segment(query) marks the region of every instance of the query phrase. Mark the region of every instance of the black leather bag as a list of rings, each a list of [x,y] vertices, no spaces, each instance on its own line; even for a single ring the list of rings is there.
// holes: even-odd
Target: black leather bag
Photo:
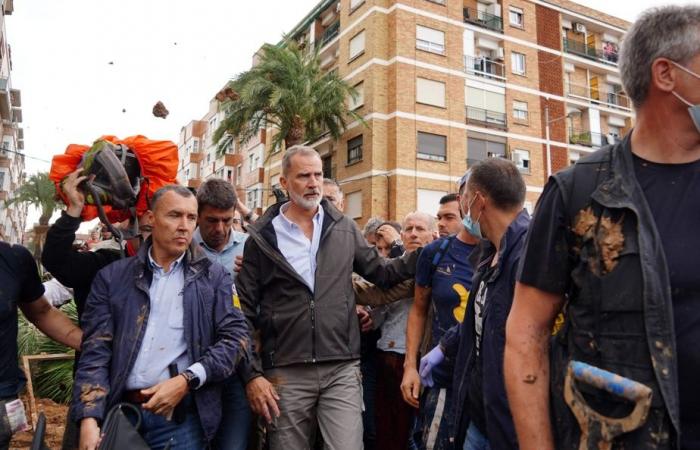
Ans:
[[[149,447],[138,432],[142,418],[139,409],[133,405],[128,403],[119,403],[112,408],[107,415],[102,428],[103,437],[98,450],[149,450]],[[136,416],[136,424],[133,425],[125,413],[125,411]]]

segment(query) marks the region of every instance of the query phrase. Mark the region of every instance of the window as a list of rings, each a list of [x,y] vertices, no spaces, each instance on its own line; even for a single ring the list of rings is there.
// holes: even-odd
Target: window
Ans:
[[[445,5],[446,0],[427,0],[433,3],[439,4],[441,5]]]
[[[365,34],[364,30],[359,33],[350,39],[349,46],[349,61],[351,61],[358,57],[364,53],[365,45]]]
[[[349,216],[350,218],[355,219],[362,217],[362,191],[359,191],[350,193],[345,196],[345,215]]]
[[[242,174],[242,166],[239,164],[236,168],[236,179],[237,181],[241,180]]]
[[[322,159],[322,166],[323,174],[324,178],[330,178],[330,179],[334,178],[332,168],[332,160],[331,156],[327,156]]]
[[[513,117],[518,121],[524,122],[528,122],[528,106],[527,102],[517,101],[513,101]]]
[[[418,132],[417,140],[418,142],[417,147],[417,156],[421,158],[439,161],[446,161],[446,136],[422,132]]]
[[[210,163],[211,155],[210,153],[207,153],[207,157],[206,162],[208,164]]]
[[[362,160],[363,142],[363,135],[360,135],[347,141],[347,164],[352,164],[358,162]]]
[[[435,216],[437,215],[437,211],[439,207],[439,200],[448,193],[444,191],[431,190],[425,189],[417,189],[416,196],[417,194],[417,210]]]
[[[351,12],[356,9],[363,3],[364,3],[364,0],[350,0],[350,10]]]
[[[198,146],[199,142],[197,140],[193,140],[193,152],[195,152],[195,154],[198,150]]]
[[[351,95],[348,102],[348,109],[353,110],[363,106],[364,102],[364,90],[363,81],[354,86],[357,96],[354,100]]]
[[[520,75],[525,75],[526,71],[526,66],[525,55],[520,53],[515,52],[511,52],[511,67],[512,73]]]
[[[523,28],[524,26],[524,14],[522,8],[510,7],[509,12],[509,19],[512,26]]]
[[[232,171],[231,169],[227,169],[227,181],[231,182],[235,181],[232,179]],[[236,184],[238,184],[238,180],[235,180],[236,182]]]
[[[518,169],[522,172],[526,173],[530,173],[530,152],[526,150],[514,149],[512,153],[512,159]]]
[[[445,101],[445,83],[437,81],[421,78],[417,78],[417,89],[416,96],[417,102],[425,104],[444,108],[446,106]]]
[[[416,27],[416,47],[421,50],[439,54],[445,54],[445,32],[418,25]]]
[[[499,142],[476,138],[469,137],[467,141],[467,164],[473,164],[476,162],[484,160],[490,157],[505,157],[505,152],[506,146],[504,142]]]
[[[495,92],[488,90],[468,86],[466,91],[467,119],[477,122],[492,124],[499,126],[505,126],[507,122],[505,108],[505,94],[500,92]]]

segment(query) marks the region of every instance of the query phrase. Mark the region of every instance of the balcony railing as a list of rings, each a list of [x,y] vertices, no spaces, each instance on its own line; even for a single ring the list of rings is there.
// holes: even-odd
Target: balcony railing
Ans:
[[[595,147],[595,148],[611,144],[614,144],[620,141],[619,137],[612,134],[605,135],[589,131],[581,130],[569,129],[569,143],[586,146]]]
[[[339,20],[329,26],[323,33],[321,37],[321,47],[325,46],[325,45],[338,36],[339,32],[340,24]]]
[[[604,50],[600,50],[581,41],[564,38],[563,41],[563,47],[566,52],[594,60],[600,61],[609,64],[617,65],[618,57],[618,51],[612,44],[608,44]]]
[[[596,103],[601,103],[616,107],[627,109],[630,109],[630,100],[623,92],[612,92],[603,88],[592,88],[588,86],[573,84],[569,83],[567,86],[567,94],[574,97],[578,97],[592,100]]]
[[[494,61],[489,58],[485,57],[464,56],[465,71],[468,73],[487,78],[492,79],[505,80],[505,64]]]
[[[474,123],[488,127],[492,127],[502,129],[507,129],[507,117],[505,113],[498,112],[475,107],[467,106],[466,109],[466,117],[467,123]]]
[[[494,31],[503,32],[503,21],[501,17],[471,8],[463,8],[463,18],[464,22],[474,24]]]

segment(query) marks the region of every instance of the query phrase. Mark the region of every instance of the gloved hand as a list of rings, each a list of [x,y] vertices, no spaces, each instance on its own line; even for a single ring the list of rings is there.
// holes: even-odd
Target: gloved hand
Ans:
[[[419,372],[422,386],[431,387],[434,385],[432,375],[432,369],[440,364],[445,358],[444,354],[439,345],[438,345],[423,357],[420,359]]]

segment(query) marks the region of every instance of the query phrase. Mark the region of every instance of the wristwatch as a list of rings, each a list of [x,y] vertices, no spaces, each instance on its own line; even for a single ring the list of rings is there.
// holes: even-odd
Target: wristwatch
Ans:
[[[185,379],[187,383],[188,388],[190,391],[195,390],[198,386],[199,388],[199,379],[197,375],[191,370],[188,369],[181,373],[180,373]]]

